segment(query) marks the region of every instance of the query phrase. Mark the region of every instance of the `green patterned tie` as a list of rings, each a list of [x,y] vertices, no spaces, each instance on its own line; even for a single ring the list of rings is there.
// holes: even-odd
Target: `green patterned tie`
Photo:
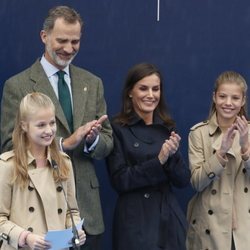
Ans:
[[[65,72],[63,71],[59,71],[57,72],[58,78],[58,93],[59,101],[60,103],[66,118],[71,132],[73,132],[73,120],[72,109],[70,93],[69,89],[65,80],[64,77]]]

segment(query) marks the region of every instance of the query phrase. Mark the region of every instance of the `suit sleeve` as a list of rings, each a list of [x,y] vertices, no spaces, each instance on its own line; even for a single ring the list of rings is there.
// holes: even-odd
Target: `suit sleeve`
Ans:
[[[108,155],[111,151],[113,147],[112,129],[109,121],[107,120],[102,124],[102,128],[100,132],[100,137],[98,142],[94,151],[91,152],[91,157],[92,157],[96,159],[102,159]],[[104,91],[103,84],[100,78],[98,78],[97,88],[96,109],[96,119],[98,119],[103,115],[107,114],[107,110],[106,103],[104,96]]]
[[[18,83],[12,78],[8,80],[7,80],[4,85],[2,98],[1,105],[1,151],[2,153],[11,150],[13,145],[12,144],[12,134],[14,127],[16,116],[22,96],[21,90],[18,87]]]

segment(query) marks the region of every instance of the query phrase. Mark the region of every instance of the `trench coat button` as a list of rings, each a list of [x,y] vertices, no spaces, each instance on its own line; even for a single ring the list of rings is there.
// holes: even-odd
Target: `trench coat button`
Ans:
[[[34,189],[33,187],[29,186],[28,185],[28,190],[31,191],[35,190]]]
[[[248,211],[250,214],[250,209]]]
[[[137,142],[135,142],[134,145],[135,148],[139,147],[139,143]]]
[[[210,172],[208,175],[209,180],[210,179],[213,179],[215,177],[215,173],[214,172]]]
[[[60,186],[59,186],[56,188],[57,192],[61,192],[62,191],[62,187]]]
[[[31,227],[30,226],[27,230],[31,232],[33,232],[33,228]]]
[[[206,228],[205,233],[209,235],[210,234],[210,230],[208,228],[207,230]]]
[[[244,168],[243,167],[242,171],[244,174],[248,171]]]
[[[244,189],[245,194],[246,193],[248,192],[248,188],[246,186]]]
[[[216,189],[212,189],[211,192],[212,195],[215,195],[217,193]]]
[[[211,215],[213,214],[213,211],[212,210],[208,210],[208,214]]]
[[[62,213],[62,209],[60,207],[58,210],[58,214],[61,214]]]
[[[196,223],[196,219],[195,218],[192,222],[192,224],[195,224]]]
[[[29,207],[29,211],[32,212],[36,211],[35,210],[34,207]]]
[[[149,193],[145,193],[144,196],[144,197],[148,199],[150,196],[150,194]]]

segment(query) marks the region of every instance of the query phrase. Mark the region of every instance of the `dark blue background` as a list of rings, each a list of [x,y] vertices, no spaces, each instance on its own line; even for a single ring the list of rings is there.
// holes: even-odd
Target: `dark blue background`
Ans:
[[[249,64],[250,46],[250,5],[248,0],[160,0],[160,21],[157,21],[157,0],[74,0],[70,1],[28,0],[0,0],[0,23],[1,27],[0,48],[0,83],[2,88],[4,81],[11,76],[30,66],[36,59],[42,55],[44,48],[39,35],[42,24],[49,8],[58,5],[68,5],[77,9],[82,16],[85,23],[80,52],[74,61],[76,65],[83,67],[98,75],[103,79],[108,110],[108,114],[112,116],[119,111],[121,89],[128,69],[136,63],[147,61],[155,64],[161,69],[165,80],[165,94],[172,116],[176,120],[179,132],[182,137],[182,153],[187,160],[187,139],[189,128],[194,124],[207,118],[210,105],[214,81],[221,72],[227,70],[235,70],[242,74],[248,82],[250,78]],[[103,240],[103,250],[111,250],[111,237],[112,217],[116,196],[110,185],[108,178],[104,161],[100,161],[95,165],[101,185],[101,194],[106,230]],[[182,207],[186,212],[186,205],[193,193],[191,187],[177,192]]]

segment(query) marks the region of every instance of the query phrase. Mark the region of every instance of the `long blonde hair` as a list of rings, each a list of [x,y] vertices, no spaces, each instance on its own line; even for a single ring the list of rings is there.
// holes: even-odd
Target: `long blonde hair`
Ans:
[[[14,161],[15,167],[14,171],[13,182],[17,181],[23,188],[27,184],[29,180],[28,171],[28,158],[27,149],[29,144],[29,140],[27,134],[22,127],[22,122],[27,122],[29,118],[40,110],[45,108],[52,109],[55,114],[55,108],[53,103],[50,98],[46,95],[38,92],[34,92],[26,95],[21,101],[17,114],[16,118],[15,125],[12,136],[14,155]],[[56,182],[60,180],[67,180],[69,173],[69,167],[65,162],[63,157],[58,148],[54,139],[51,144],[48,148],[50,149],[51,158],[60,166],[60,172],[59,176],[54,170],[53,175]]]

